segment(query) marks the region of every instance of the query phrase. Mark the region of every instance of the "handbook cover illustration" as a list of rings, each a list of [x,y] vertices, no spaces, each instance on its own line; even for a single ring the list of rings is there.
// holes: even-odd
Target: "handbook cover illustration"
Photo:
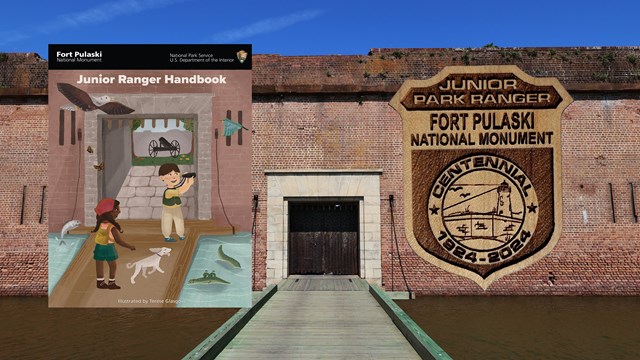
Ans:
[[[251,307],[252,258],[251,215],[251,45],[50,45],[49,50],[49,307]]]

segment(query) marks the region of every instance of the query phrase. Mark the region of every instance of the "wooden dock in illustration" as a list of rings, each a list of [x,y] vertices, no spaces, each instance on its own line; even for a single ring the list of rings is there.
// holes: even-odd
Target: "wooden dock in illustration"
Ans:
[[[175,307],[197,245],[200,235],[227,235],[232,233],[231,228],[215,226],[209,221],[185,220],[186,240],[170,243],[164,242],[160,229],[160,220],[118,220],[124,231],[122,237],[137,248],[133,251],[116,245],[118,253],[116,282],[123,289],[112,291],[96,289],[96,274],[93,254],[95,233],[90,234],[49,296],[49,307]],[[172,249],[170,256],[160,264],[166,273],[149,275],[149,279],[144,279],[141,273],[138,277],[135,285],[130,282],[132,270],[126,267],[127,263],[152,255],[149,248],[168,247]],[[72,233],[89,233],[92,228],[75,229]],[[109,272],[108,265],[104,264],[105,277]],[[143,303],[132,300],[148,301]]]
[[[431,339],[381,290],[356,276],[301,276],[285,279],[277,286],[271,286],[264,290],[252,308],[241,310],[183,359],[325,359],[348,358],[379,359],[451,359],[448,355]]]

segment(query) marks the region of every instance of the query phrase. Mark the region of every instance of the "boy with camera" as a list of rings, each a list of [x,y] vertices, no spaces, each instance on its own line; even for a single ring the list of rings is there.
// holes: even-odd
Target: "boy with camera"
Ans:
[[[175,223],[176,232],[180,240],[185,240],[184,222],[182,213],[180,196],[190,189],[195,181],[195,173],[187,173],[181,176],[179,168],[176,164],[170,163],[160,165],[159,174],[160,180],[164,182],[167,187],[164,192],[162,200],[163,208],[161,220],[161,227],[165,242],[177,242],[171,237],[172,225]]]

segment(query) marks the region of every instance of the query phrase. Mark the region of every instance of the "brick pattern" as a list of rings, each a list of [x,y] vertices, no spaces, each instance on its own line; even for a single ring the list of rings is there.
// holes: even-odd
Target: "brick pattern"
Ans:
[[[48,256],[45,247],[45,251],[37,250],[13,251],[0,251],[0,295],[5,296],[43,296],[47,294],[48,288]]]
[[[435,75],[445,66],[484,65],[516,65],[530,75],[540,77],[555,77],[570,88],[575,84],[599,83],[604,84],[640,84],[640,47],[575,47],[573,48],[503,48],[449,49],[372,49],[368,55],[292,56],[268,55],[254,55],[254,93],[317,92],[351,92],[394,91],[407,79],[427,79]]]
[[[413,253],[404,236],[402,168],[401,119],[387,104],[390,92],[407,79],[426,79],[447,65],[516,64],[532,76],[555,76],[569,88],[575,83],[615,84],[640,84],[639,68],[630,59],[640,57],[640,47],[620,48],[458,49],[373,49],[370,55],[351,56],[285,57],[277,55],[257,55],[254,59],[253,84],[255,92],[252,109],[245,107],[251,99],[235,97],[213,99],[213,120],[220,120],[228,109],[243,109],[248,120],[253,110],[254,120],[248,127],[256,133],[244,140],[253,146],[224,146],[224,139],[219,140],[221,171],[241,174],[241,167],[251,164],[251,190],[260,196],[256,228],[254,289],[264,288],[266,276],[266,169],[309,168],[381,168],[381,226],[382,280],[386,290],[404,290],[393,241],[387,195],[394,194],[396,200],[394,217],[399,250],[410,288],[421,294],[462,295],[572,295],[587,294],[610,295],[639,295],[640,291],[639,225],[632,220],[629,182],[636,183],[635,202],[640,212],[640,148],[639,144],[640,106],[638,91],[623,93],[571,93],[576,101],[563,114],[563,233],[555,249],[536,264],[497,280],[485,292],[468,279],[450,274],[427,263]],[[56,174],[47,173],[47,158],[54,157],[71,172],[77,171],[78,148],[57,146],[57,129],[49,139],[46,100],[33,96],[33,89],[47,90],[46,61],[32,54],[8,54],[8,61],[0,62],[0,96],[0,117],[0,169],[5,183],[0,192],[6,205],[0,209],[0,295],[45,295],[47,290],[47,207],[54,203],[59,214],[68,210],[46,196],[45,224],[39,224],[40,189]],[[251,224],[249,180],[223,177],[220,192],[212,185],[213,220],[224,224],[224,218],[215,200],[218,195],[223,196],[227,213],[241,224]],[[74,194],[76,185],[83,191],[84,184],[69,181],[59,188],[58,199]],[[23,185],[27,185],[25,225],[19,224]],[[616,223],[612,222],[608,183],[613,187]],[[290,95],[301,90],[323,92],[327,95]],[[47,151],[51,144],[56,144],[57,151]],[[85,127],[79,115],[77,127]],[[215,171],[213,150],[210,163]]]
[[[59,108],[65,100],[52,96],[48,105],[45,97],[7,96],[0,92],[0,173],[9,174],[0,193],[8,206],[0,208],[0,215],[3,219],[0,229],[0,295],[47,295],[47,231],[58,232],[63,223],[72,217],[82,219],[85,212],[93,212],[92,208],[85,209],[84,200],[85,185],[83,176],[78,176],[85,167],[85,162],[93,172],[94,158],[90,164],[84,157],[93,155],[86,152],[88,133],[83,131],[83,138],[74,145],[70,143],[70,127],[69,112],[65,112],[65,145],[59,146],[58,116],[57,112],[49,119],[49,107]],[[222,93],[214,91],[211,87],[188,87],[163,90],[191,92],[203,97],[202,93],[209,94],[204,104],[209,110],[207,122],[198,124],[200,132],[210,134],[208,139],[197,139],[212,151],[198,156],[198,172],[207,171],[213,179],[206,184],[198,177],[202,187],[209,190],[200,195],[199,202],[204,196],[211,199],[207,218],[195,213],[198,218],[211,219],[221,226],[225,226],[227,216],[237,231],[251,231],[251,192],[249,170],[251,162],[251,134],[244,130],[243,146],[238,144],[236,133],[230,146],[226,146],[222,131],[222,121],[228,109],[234,111],[233,119],[237,121],[237,112],[242,111],[244,125],[251,130],[251,98],[246,88],[251,76],[250,72],[236,72],[233,78],[229,76],[229,87]],[[39,225],[39,215],[42,186],[49,185],[56,190],[47,192],[44,223]],[[25,224],[19,225],[23,185],[27,185]],[[218,149],[219,167],[216,168],[213,133],[216,128],[220,134]],[[78,111],[76,118],[76,127],[84,130],[88,117]],[[224,200],[226,218],[222,211],[215,179],[216,171],[220,171],[220,197]],[[73,77],[61,77],[57,81],[72,82]],[[55,211],[48,213],[48,203],[55,207]],[[185,106],[195,107],[194,103],[184,102]],[[97,148],[95,141],[92,145],[95,154]],[[46,61],[44,67],[46,76]]]
[[[251,99],[246,88],[252,74],[247,71],[216,71],[227,75],[227,82],[223,91],[213,85],[200,85],[148,86],[136,85],[118,86],[88,85],[84,88],[90,93],[127,94],[119,101],[144,113],[175,113],[177,108],[183,113],[199,113],[197,128],[197,142],[200,146],[197,157],[197,168],[200,175],[197,180],[197,187],[211,190],[198,193],[198,203],[211,206],[200,206],[200,211],[193,215],[199,219],[211,219],[222,226],[228,225],[227,218],[237,231],[251,231],[251,196],[249,170],[251,159],[251,135],[244,130],[243,144],[239,146],[236,134],[228,147],[223,136],[222,119],[226,117],[228,109],[232,111],[232,119],[237,120],[238,112],[242,112],[244,125],[251,130]],[[77,112],[76,117],[77,127],[84,129],[84,140],[75,145],[70,145],[68,133],[64,147],[58,145],[58,121],[55,116],[51,121],[49,139],[52,158],[50,178],[56,185],[55,202],[61,210],[53,214],[49,224],[50,231],[56,231],[73,213],[77,219],[93,219],[93,206],[97,201],[97,174],[93,168],[98,162],[97,152],[89,154],[83,150],[89,145],[97,149],[97,112]],[[54,83],[63,82],[74,83],[78,76],[75,72],[56,71],[52,76],[49,92],[56,95],[49,96],[49,105],[56,109],[69,102],[58,93]],[[115,76],[119,71],[85,71],[86,76],[96,76],[100,73],[106,76]],[[167,71],[139,71],[136,76],[164,76]],[[211,75],[211,71],[189,71],[189,74]],[[161,101],[147,101],[154,92]],[[184,71],[172,71],[174,75],[184,75]],[[216,172],[220,171],[219,192]],[[69,132],[69,122],[67,118],[65,132]],[[213,137],[216,129],[219,133],[219,139]],[[74,204],[77,188],[80,195]],[[76,177],[79,172],[84,172],[85,176]],[[77,148],[80,143],[83,149]]]
[[[563,177],[564,225],[562,235],[555,249],[542,260],[531,266],[497,280],[485,292],[469,279],[445,272],[418,257],[409,246],[404,235],[404,198],[402,190],[402,151],[400,118],[387,104],[389,96],[366,96],[364,100],[353,95],[338,96],[288,95],[278,99],[266,96],[254,96],[254,109],[256,129],[252,170],[254,191],[261,194],[258,222],[255,289],[264,286],[266,263],[266,169],[323,169],[382,168],[381,184],[382,280],[386,290],[405,290],[392,231],[388,194],[395,194],[394,218],[399,252],[410,289],[420,294],[445,295],[526,295],[563,294],[636,295],[640,293],[640,259],[636,248],[640,237],[640,225],[632,221],[629,182],[640,183],[640,140],[638,133],[640,122],[640,102],[623,95],[594,97],[575,95],[576,100],[563,114]],[[617,223],[612,224],[608,186],[609,181],[613,184]],[[636,189],[636,204],[640,203],[640,185]]]
[[[0,89],[46,89],[48,80],[47,76],[48,68],[48,62],[35,53],[1,53],[0,58]]]
[[[571,90],[572,84],[611,84],[640,84],[640,47],[491,48],[451,49],[439,48],[427,49],[373,48],[367,55],[293,56],[269,55],[253,55],[253,83],[254,93],[271,93],[305,91],[360,91],[373,92],[398,88],[406,79],[427,79],[439,72],[444,66],[457,65],[516,65],[532,76],[556,77]],[[46,89],[48,85],[47,62],[36,53],[8,53],[5,61],[0,62],[0,89],[19,90],[22,95],[34,94],[33,89]]]
[[[44,99],[22,99],[18,101],[0,98],[0,173],[2,173],[3,184],[0,194],[3,204],[0,208],[1,223],[0,228],[0,294],[15,295],[44,295],[47,291],[47,223],[48,195],[45,203],[43,224],[40,223],[43,186],[47,186],[47,163],[48,157],[47,134],[48,124],[46,120],[48,108]],[[26,185],[23,224],[20,224],[22,208],[23,190]]]
[[[380,178],[381,188],[381,203],[382,239],[389,239],[388,207],[383,205],[391,192],[402,201],[402,155],[401,120],[389,105],[387,96],[370,96],[360,105],[358,96],[317,96],[289,95],[282,102],[271,96],[254,96],[253,112],[255,129],[252,168],[253,190],[260,195],[260,205],[257,220],[256,254],[255,267],[256,276],[254,288],[265,287],[266,269],[266,198],[267,181],[264,170],[293,169],[384,169]],[[385,256],[390,250],[388,242],[383,240],[381,251],[383,259],[383,272],[385,267]]]

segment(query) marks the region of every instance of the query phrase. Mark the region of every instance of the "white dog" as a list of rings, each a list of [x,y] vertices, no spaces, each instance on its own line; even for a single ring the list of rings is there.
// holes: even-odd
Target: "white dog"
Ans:
[[[135,266],[135,271],[131,278],[131,283],[135,285],[135,279],[142,269],[142,274],[146,279],[147,275],[146,272],[147,268],[154,268],[148,273],[150,274],[156,271],[156,270],[163,274],[164,272],[160,267],[160,261],[163,256],[170,256],[171,248],[164,247],[160,248],[150,248],[149,250],[155,254],[148,257],[140,260],[133,263],[127,263],[127,268],[129,269]]]

